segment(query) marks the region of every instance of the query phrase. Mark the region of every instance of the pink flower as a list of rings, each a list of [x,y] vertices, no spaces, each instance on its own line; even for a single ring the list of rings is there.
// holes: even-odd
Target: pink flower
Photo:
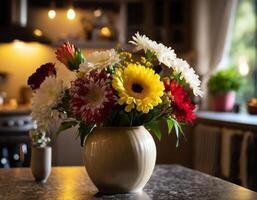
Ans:
[[[84,59],[84,58],[80,50],[74,47],[75,46],[69,43],[70,42],[65,42],[61,47],[57,49],[55,53],[58,60],[65,65],[68,69],[72,70],[76,70],[78,69],[80,64],[83,63]]]
[[[70,92],[71,98],[70,103],[71,113],[77,118],[81,119],[87,123],[99,123],[103,122],[105,118],[111,111],[115,103],[114,91],[111,85],[111,76],[103,70],[101,71],[92,71],[88,76],[81,78],[77,79],[72,82]]]

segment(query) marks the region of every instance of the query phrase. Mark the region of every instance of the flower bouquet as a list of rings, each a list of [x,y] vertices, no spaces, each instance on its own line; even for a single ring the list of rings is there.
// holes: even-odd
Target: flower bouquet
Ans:
[[[202,96],[199,78],[187,62],[176,57],[174,50],[137,33],[130,42],[135,46],[135,51],[131,52],[120,49],[112,49],[104,51],[97,51],[85,57],[80,50],[67,42],[56,51],[56,57],[62,63],[77,77],[69,83],[65,85],[61,77],[58,77],[57,71],[53,63],[44,64],[27,80],[34,92],[32,103],[32,115],[40,131],[47,131],[54,122],[60,122],[60,127],[57,134],[71,127],[78,126],[78,134],[81,140],[81,145],[85,144],[85,164],[89,175],[100,191],[107,192],[124,192],[140,190],[148,180],[154,167],[156,152],[154,143],[151,136],[146,129],[149,130],[161,140],[161,121],[166,121],[168,128],[168,135],[174,129],[178,139],[182,132],[181,124],[193,121],[195,117],[194,113],[195,105],[191,99],[193,95]],[[121,164],[129,168],[126,172],[130,171],[129,179],[123,184],[125,177],[118,181],[114,178],[117,173],[121,176]],[[133,166],[136,160],[141,167],[144,179],[135,186],[135,183],[141,175],[134,171],[139,166]],[[98,166],[103,165],[105,174],[101,173]],[[106,174],[109,169],[108,180],[107,182]],[[120,166],[115,166],[116,162]],[[124,156],[127,156],[125,161]]]

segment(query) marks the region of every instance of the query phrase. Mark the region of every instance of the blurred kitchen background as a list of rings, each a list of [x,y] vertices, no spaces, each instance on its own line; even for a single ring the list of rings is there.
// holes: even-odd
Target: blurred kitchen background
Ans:
[[[160,141],[156,141],[158,152],[157,163],[176,163],[220,177],[253,190],[257,190],[257,116],[257,100],[253,97],[257,97],[257,64],[256,60],[257,50],[257,0],[110,0],[0,0],[0,167],[4,168],[29,166],[30,158],[30,142],[28,136],[28,131],[35,126],[30,117],[31,99],[32,92],[27,86],[27,79],[42,63],[51,62],[56,63],[59,74],[69,80],[67,70],[55,59],[54,50],[67,40],[81,48],[85,55],[94,50],[119,47],[126,49],[132,49],[128,42],[133,34],[138,31],[148,36],[152,39],[174,48],[177,54],[187,60],[200,76],[203,83],[202,88],[205,94],[203,99],[195,99],[197,106],[197,118],[195,123],[185,130],[185,139],[180,141],[180,146],[175,148],[176,138],[173,134]],[[76,130],[69,130],[62,134],[54,145],[53,165],[59,166],[76,165],[82,165],[82,154],[79,141],[75,139]],[[241,85],[240,89],[234,89],[238,92],[226,93],[217,100],[208,89],[208,81],[217,71],[231,69],[238,72],[239,78],[235,81]],[[228,87],[225,81],[220,87]],[[228,102],[221,106],[220,102]],[[164,124],[163,132],[167,131]],[[216,84],[221,82],[217,79]]]

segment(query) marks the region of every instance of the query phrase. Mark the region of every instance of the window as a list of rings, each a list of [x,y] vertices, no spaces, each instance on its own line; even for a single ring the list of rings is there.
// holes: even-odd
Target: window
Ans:
[[[250,98],[257,95],[256,91],[257,87],[256,82],[257,69],[256,62],[256,19],[255,0],[238,0],[238,5],[236,13],[235,22],[233,29],[232,38],[231,48],[229,54],[230,60],[232,64],[238,67],[240,74],[244,76],[244,82],[243,86],[241,90],[238,94],[238,102],[242,103],[246,101]]]

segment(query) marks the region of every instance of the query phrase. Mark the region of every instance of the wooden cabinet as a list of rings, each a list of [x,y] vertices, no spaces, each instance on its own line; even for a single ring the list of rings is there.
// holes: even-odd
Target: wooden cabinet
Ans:
[[[175,49],[179,53],[189,52],[191,49],[192,33],[191,29],[192,19],[191,15],[192,11],[192,0],[76,0],[74,2],[75,8],[91,10],[94,9],[101,9],[101,10],[115,13],[117,24],[117,41],[110,41],[108,46],[106,43],[103,47],[109,46],[113,47],[117,43],[121,44],[123,47],[128,48],[127,43],[136,32],[139,32],[148,36],[152,39],[162,43]],[[87,47],[90,41],[87,41],[80,46]],[[96,46],[101,46],[101,44],[96,44]],[[36,0],[32,0],[36,4]],[[94,47],[94,44],[89,47]]]
[[[190,0],[141,0],[143,1],[131,2],[127,2],[127,38],[130,38],[134,33],[138,31],[147,35],[153,39],[162,42],[168,46],[172,46],[175,50],[180,52],[184,52],[188,51],[191,47],[191,33],[190,29],[191,19],[191,11]]]

